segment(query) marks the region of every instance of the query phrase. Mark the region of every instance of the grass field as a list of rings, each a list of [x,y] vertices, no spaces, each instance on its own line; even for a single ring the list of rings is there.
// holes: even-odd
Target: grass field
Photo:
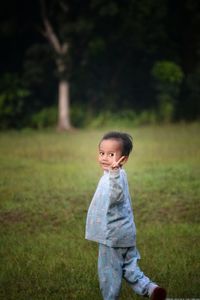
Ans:
[[[0,299],[25,300],[55,299],[98,300],[102,299],[99,290],[96,266],[97,260],[97,244],[84,240],[85,219],[87,210],[101,173],[96,160],[98,142],[105,130],[86,130],[60,134],[50,130],[43,132],[25,131],[0,133],[0,295]],[[140,262],[141,269],[150,277],[168,289],[168,298],[200,298],[200,227],[199,223],[200,199],[200,124],[179,124],[160,127],[145,127],[126,130],[134,136],[134,150],[126,166],[132,198],[137,229],[137,244],[142,258]],[[120,300],[140,299],[124,281]]]

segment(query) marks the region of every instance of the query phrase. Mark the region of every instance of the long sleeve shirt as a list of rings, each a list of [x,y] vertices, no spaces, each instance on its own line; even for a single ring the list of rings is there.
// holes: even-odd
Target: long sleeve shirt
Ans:
[[[95,193],[88,210],[86,224],[86,239],[107,245],[111,247],[131,247],[136,245],[136,231],[128,186],[126,172],[122,169],[117,170],[109,171],[105,171],[99,182]]]

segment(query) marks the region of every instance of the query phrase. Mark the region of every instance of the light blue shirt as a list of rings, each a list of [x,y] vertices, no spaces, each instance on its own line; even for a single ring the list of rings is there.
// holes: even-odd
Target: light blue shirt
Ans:
[[[86,224],[86,239],[107,245],[111,247],[131,247],[136,245],[136,231],[128,186],[126,172],[122,169],[117,170],[109,171],[105,171],[99,182],[95,193],[88,210]]]

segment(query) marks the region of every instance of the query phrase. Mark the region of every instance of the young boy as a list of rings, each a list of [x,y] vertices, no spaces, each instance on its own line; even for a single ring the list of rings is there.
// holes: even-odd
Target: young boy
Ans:
[[[165,289],[152,282],[140,269],[136,261],[141,257],[136,247],[136,231],[126,175],[125,171],[122,169],[122,165],[127,162],[130,153],[132,149],[132,137],[126,133],[116,132],[110,132],[105,134],[99,144],[99,161],[100,165],[104,171],[104,173],[99,182],[88,211],[86,225],[86,239],[99,243],[98,272],[101,292],[104,300],[114,300],[118,299],[123,278],[128,282],[136,293],[143,296],[148,296],[152,300],[163,300],[167,297]]]

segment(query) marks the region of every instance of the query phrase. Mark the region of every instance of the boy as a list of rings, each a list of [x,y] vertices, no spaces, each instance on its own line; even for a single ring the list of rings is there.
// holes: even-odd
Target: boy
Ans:
[[[129,192],[127,179],[125,171],[122,169],[122,165],[127,162],[130,153],[132,149],[132,137],[126,133],[116,132],[110,132],[105,134],[99,144],[99,161],[100,165],[104,171],[104,175],[100,179],[97,189],[94,195],[88,211],[86,225],[86,239],[99,243],[98,272],[101,292],[104,300],[114,300],[118,299],[121,286],[122,278],[126,279],[137,294],[150,297],[151,300],[164,300],[166,297],[166,291],[153,282],[146,276],[142,273],[136,261],[141,258],[136,247],[136,231]]]

